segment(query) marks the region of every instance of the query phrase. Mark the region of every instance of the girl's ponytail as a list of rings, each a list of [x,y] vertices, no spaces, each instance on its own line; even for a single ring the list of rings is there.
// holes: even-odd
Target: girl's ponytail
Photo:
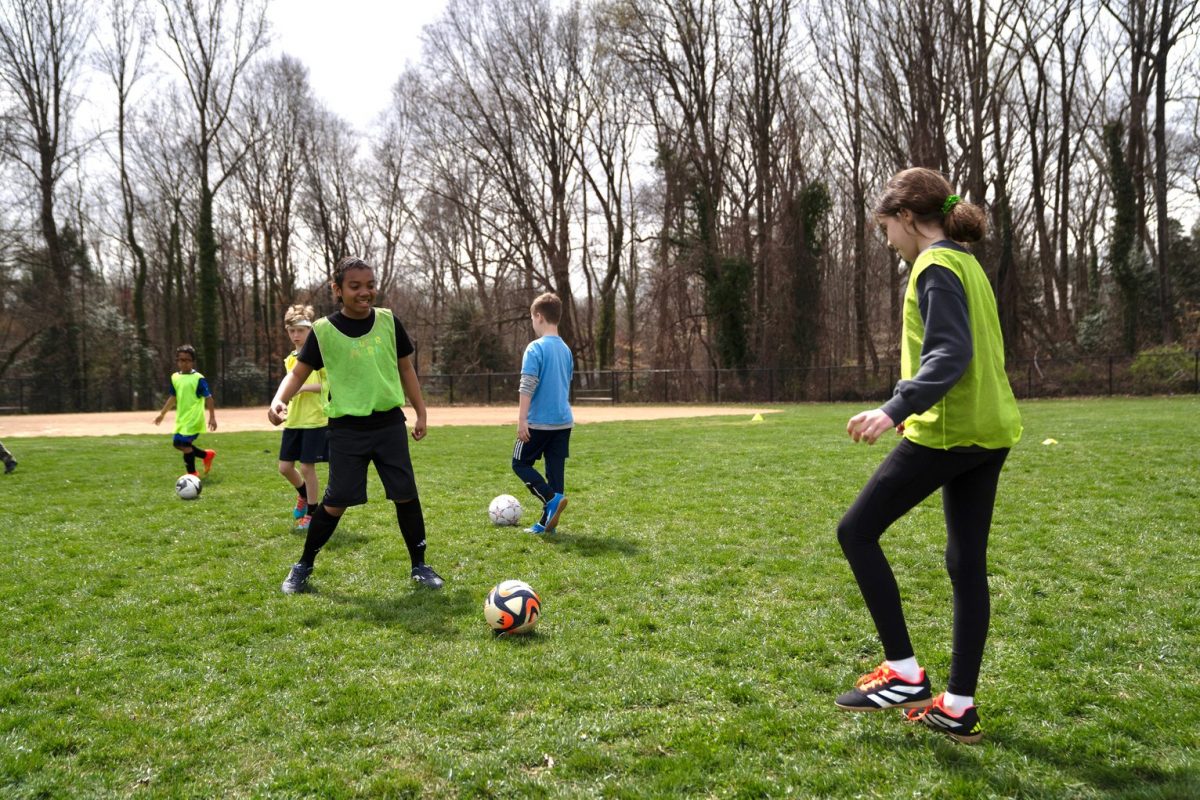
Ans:
[[[952,204],[948,211],[944,212],[943,223],[943,228],[950,239],[959,242],[975,242],[981,240],[987,232],[987,221],[985,213],[979,206],[960,199]]]

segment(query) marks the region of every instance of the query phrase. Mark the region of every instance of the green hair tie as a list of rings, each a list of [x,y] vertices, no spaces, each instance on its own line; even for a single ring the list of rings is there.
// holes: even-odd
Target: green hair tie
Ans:
[[[944,202],[941,209],[944,216],[950,213],[953,207],[963,199],[958,194],[950,194]]]

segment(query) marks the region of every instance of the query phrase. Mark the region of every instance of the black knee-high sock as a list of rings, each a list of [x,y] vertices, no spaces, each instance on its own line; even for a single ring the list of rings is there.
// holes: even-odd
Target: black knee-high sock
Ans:
[[[193,449],[183,453],[183,457],[185,464],[186,470],[188,473],[192,473],[196,472],[195,457],[196,459],[196,451],[193,447]]]
[[[300,563],[309,567],[313,566],[316,555],[332,536],[341,518],[328,513],[322,505],[318,505],[312,514],[303,553],[300,559]]]
[[[424,556],[426,547],[425,526],[419,498],[415,498],[409,502],[395,502],[398,523],[410,555],[412,566],[419,566],[424,564]]]

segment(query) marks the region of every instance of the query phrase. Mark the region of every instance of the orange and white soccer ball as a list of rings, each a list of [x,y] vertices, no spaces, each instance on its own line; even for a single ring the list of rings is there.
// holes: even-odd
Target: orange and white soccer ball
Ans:
[[[483,608],[486,621],[498,634],[512,634],[527,633],[535,627],[541,615],[541,602],[537,593],[525,582],[518,580],[506,580],[494,587],[488,594],[484,602]]]
[[[488,512],[489,518],[493,524],[501,526],[515,526],[519,524],[522,511],[521,504],[515,496],[503,494],[494,498],[490,503]]]

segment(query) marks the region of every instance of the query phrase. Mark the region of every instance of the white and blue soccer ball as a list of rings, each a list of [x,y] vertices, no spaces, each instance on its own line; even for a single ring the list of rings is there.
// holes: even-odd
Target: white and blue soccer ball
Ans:
[[[499,526],[515,526],[519,524],[522,512],[521,504],[515,496],[503,494],[494,498],[489,505],[488,514],[492,523]]]
[[[202,484],[200,478],[195,475],[189,474],[184,474],[177,479],[175,486],[175,492],[180,499],[187,500],[193,500],[199,498],[202,488]]]

